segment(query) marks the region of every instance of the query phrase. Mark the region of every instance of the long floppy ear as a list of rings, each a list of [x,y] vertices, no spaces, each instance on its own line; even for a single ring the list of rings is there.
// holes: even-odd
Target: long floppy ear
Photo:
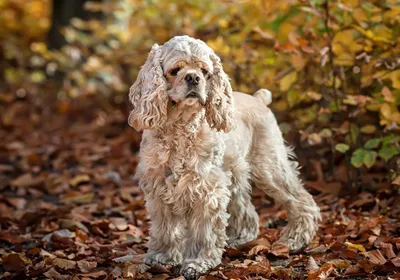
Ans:
[[[226,132],[230,131],[232,127],[234,121],[233,114],[233,98],[232,89],[227,74],[223,70],[220,58],[214,53],[210,56],[213,63],[213,73],[211,77],[210,85],[206,105],[206,118],[208,123],[210,127],[214,128],[218,131],[222,130]]]
[[[130,114],[128,120],[129,125],[133,127],[138,131],[146,129],[153,129],[162,127],[166,120],[167,114],[168,95],[166,91],[167,85],[166,79],[164,78],[160,60],[162,49],[156,43],[149,54],[146,62],[142,67],[134,84],[130,87],[129,98],[133,105],[133,109]]]

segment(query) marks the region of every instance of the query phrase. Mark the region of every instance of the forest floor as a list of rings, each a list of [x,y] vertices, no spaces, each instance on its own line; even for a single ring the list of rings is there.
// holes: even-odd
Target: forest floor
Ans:
[[[179,277],[176,268],[160,266],[147,267],[142,263],[148,238],[148,224],[142,193],[133,180],[138,158],[137,154],[140,135],[127,125],[127,109],[109,107],[104,111],[104,105],[94,99],[86,102],[45,101],[28,95],[19,100],[15,98],[3,98],[0,103],[0,279],[171,279]],[[227,248],[221,264],[201,279],[400,279],[400,196],[388,186],[377,191],[364,190],[356,194],[339,197],[335,188],[344,184],[334,178],[328,185],[320,175],[318,180],[305,182],[321,208],[323,218],[317,237],[302,253],[290,254],[285,246],[271,247],[285,223],[286,213],[280,207],[273,204],[268,197],[255,189],[253,196],[260,218],[261,231],[258,239],[238,249]]]

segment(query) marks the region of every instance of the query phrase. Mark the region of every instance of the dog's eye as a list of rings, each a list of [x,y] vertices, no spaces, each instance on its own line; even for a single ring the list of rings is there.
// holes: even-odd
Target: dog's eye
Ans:
[[[203,74],[206,79],[209,79],[211,76],[210,72],[206,69],[204,68],[201,69],[201,70]]]
[[[176,76],[180,69],[181,68],[175,68],[170,71],[170,75],[175,76]]]

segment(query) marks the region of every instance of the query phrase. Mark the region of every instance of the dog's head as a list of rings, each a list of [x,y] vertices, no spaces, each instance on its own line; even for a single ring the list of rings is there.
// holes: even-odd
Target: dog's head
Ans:
[[[200,111],[204,106],[208,124],[213,128],[227,132],[231,129],[233,118],[232,90],[228,77],[224,71],[219,57],[203,41],[186,36],[176,36],[162,46],[154,45],[145,63],[139,72],[137,80],[131,87],[129,96],[134,108],[129,117],[129,124],[138,130],[162,128],[167,120],[168,112],[176,107],[184,110],[196,108]]]

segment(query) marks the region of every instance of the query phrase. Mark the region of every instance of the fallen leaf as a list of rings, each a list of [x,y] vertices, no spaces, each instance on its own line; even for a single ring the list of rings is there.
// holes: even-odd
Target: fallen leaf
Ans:
[[[124,218],[110,218],[111,223],[109,225],[110,229],[113,230],[124,231],[128,229],[128,224]]]
[[[314,271],[318,270],[319,268],[318,264],[315,261],[313,257],[309,257],[306,265],[306,270],[311,272]]]
[[[320,269],[316,271],[311,272],[308,277],[307,279],[310,280],[323,280],[328,278],[334,270],[334,266],[331,264],[323,264]]]
[[[170,275],[168,274],[162,273],[164,274],[159,274],[152,277],[152,279],[157,280],[164,280],[170,277]],[[175,279],[179,279],[177,278],[172,278]],[[184,277],[183,279],[185,279]]]
[[[93,269],[97,267],[97,263],[96,261],[92,261],[80,260],[81,261],[77,261],[77,265],[81,272],[84,273],[88,273],[93,270]]]
[[[389,243],[383,243],[383,241],[380,245],[382,252],[383,250],[384,256],[385,254],[387,258],[391,259],[396,257],[396,255],[393,250],[393,245]]]
[[[286,245],[280,244],[275,244],[273,246],[269,252],[270,253],[278,257],[287,258],[289,258],[289,249]]]
[[[2,260],[2,264],[5,270],[8,271],[20,271],[24,269],[26,264],[29,264],[31,261],[22,255],[20,254],[15,253],[11,253],[11,254],[4,255],[1,260]]]
[[[105,276],[106,276],[109,274],[103,270],[95,270],[97,271],[93,271],[89,273],[83,273],[78,275],[80,276],[92,278],[99,278]]]
[[[61,202],[65,203],[76,202],[84,204],[90,203],[93,199],[94,195],[94,193],[81,194],[80,192],[72,192],[61,196]]]
[[[249,251],[248,255],[251,256],[257,255],[258,253],[264,251],[268,251],[269,249],[270,248],[264,245],[257,245],[255,246]]]
[[[90,182],[90,176],[87,174],[83,174],[76,176],[70,180],[70,185],[73,187],[75,187],[81,184]]]
[[[68,275],[63,275],[56,271],[54,267],[53,267],[44,273],[42,274],[45,276],[49,278],[49,279],[64,280],[70,279],[70,276]]]
[[[69,260],[60,258],[57,258],[53,260],[53,264],[58,267],[64,270],[76,269],[76,262],[74,261]]]
[[[387,261],[384,257],[380,251],[381,250],[372,250],[374,251],[369,251],[362,254],[366,256],[372,264],[378,265],[382,265],[386,263]]]
[[[145,254],[140,254],[136,255],[128,255],[120,257],[114,258],[113,261],[117,263],[121,263],[130,262],[134,264],[143,264],[144,262]]]
[[[348,242],[343,243],[349,248],[357,249],[358,251],[362,252],[366,252],[366,250],[363,245],[359,244],[355,244]]]
[[[397,267],[400,267],[400,257],[395,257],[397,258],[394,258],[390,260],[393,264],[394,265]]]
[[[44,181],[42,177],[34,177],[30,174],[32,173],[26,173],[17,178],[11,182],[11,185],[18,187],[25,188],[35,187],[42,184]]]
[[[328,263],[334,265],[334,267],[340,269],[344,269],[350,266],[351,264],[348,260],[338,259],[333,259],[335,260],[331,260],[326,263]]]

